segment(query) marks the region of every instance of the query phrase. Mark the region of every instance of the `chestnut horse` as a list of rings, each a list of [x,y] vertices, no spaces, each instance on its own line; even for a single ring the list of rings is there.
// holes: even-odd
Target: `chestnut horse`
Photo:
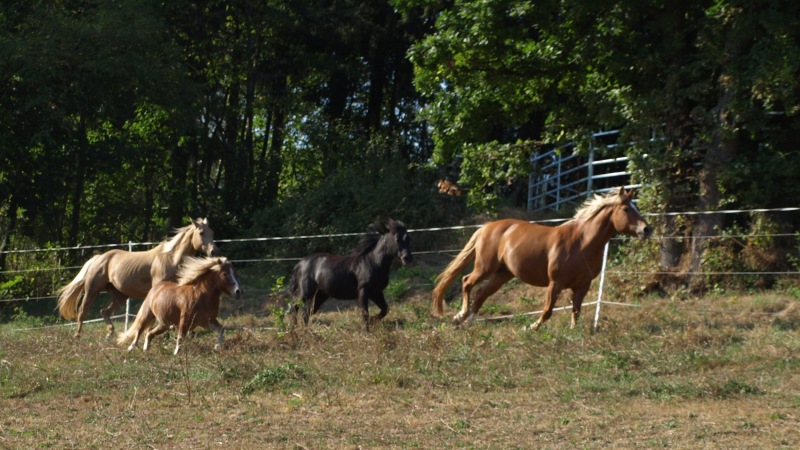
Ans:
[[[210,258],[187,257],[178,272],[178,282],[163,281],[154,285],[147,295],[131,327],[117,338],[117,343],[122,345],[130,342],[128,352],[135,348],[142,331],[156,320],[158,324],[146,332],[143,349],[147,350],[151,338],[165,332],[172,326],[176,327],[178,336],[174,354],[178,353],[182,341],[188,332],[198,326],[202,326],[217,333],[217,342],[214,350],[221,348],[223,341],[223,328],[217,319],[222,292],[239,300],[243,292],[239,285],[232,263],[226,257]]]
[[[144,298],[153,284],[163,280],[175,280],[178,266],[184,257],[193,256],[200,250],[211,257],[218,252],[214,239],[214,234],[206,219],[196,219],[192,224],[176,230],[176,234],[170,239],[147,251],[132,252],[116,249],[93,257],[84,264],[80,272],[70,283],[59,290],[58,308],[62,317],[68,320],[77,320],[77,326],[74,336],[80,336],[82,324],[90,306],[98,294],[106,290],[110,295],[113,301],[100,312],[107,325],[109,339],[113,336],[114,326],[111,317],[114,311],[129,297]],[[83,302],[77,303],[83,293]]]
[[[486,299],[508,281],[515,277],[530,285],[548,287],[543,313],[533,326],[535,330],[549,318],[560,293],[567,288],[572,290],[572,313],[571,326],[574,328],[579,317],[582,303],[592,281],[600,273],[604,246],[616,232],[644,238],[650,237],[652,230],[631,200],[633,195],[620,188],[618,192],[589,199],[576,213],[573,219],[556,227],[549,227],[518,220],[509,219],[490,222],[477,230],[460,253],[437,278],[433,294],[432,315],[442,318],[445,295],[449,287],[465,268],[474,261],[474,270],[462,279],[462,308],[454,318],[455,324],[472,320]],[[472,287],[486,280],[472,300],[471,293]]]

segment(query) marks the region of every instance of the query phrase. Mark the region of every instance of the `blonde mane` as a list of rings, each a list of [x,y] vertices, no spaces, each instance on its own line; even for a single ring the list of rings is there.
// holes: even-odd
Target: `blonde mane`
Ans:
[[[177,285],[187,285],[195,282],[206,273],[211,270],[219,271],[222,265],[229,261],[224,257],[216,257],[212,258],[202,257],[186,257],[177,272]]]
[[[175,235],[171,238],[162,242],[163,246],[164,245],[162,253],[169,253],[173,251],[177,245],[182,239],[194,226],[195,225],[192,224],[179,228],[174,229]]]
[[[594,218],[604,207],[617,205],[621,203],[622,197],[617,192],[613,191],[603,196],[599,195],[595,195],[591,198],[587,199],[574,215],[573,220],[578,221],[586,221]]]

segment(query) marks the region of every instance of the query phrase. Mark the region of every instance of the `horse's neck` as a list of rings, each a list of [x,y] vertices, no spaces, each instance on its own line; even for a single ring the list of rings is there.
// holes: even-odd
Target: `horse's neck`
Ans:
[[[189,256],[193,256],[197,253],[191,244],[191,234],[185,233],[172,249],[171,251],[166,254],[170,262],[174,265],[178,265],[183,258]]]
[[[385,250],[386,244],[386,240],[388,235],[383,235],[380,239],[373,250],[369,255],[370,260],[375,264],[379,266],[385,270],[388,270],[391,266],[394,256]]]
[[[605,208],[593,217],[585,222],[575,225],[580,228],[580,232],[581,248],[584,252],[600,252],[609,240],[613,237],[615,230],[610,216],[612,212],[610,208]]]
[[[221,297],[222,291],[216,287],[216,275],[209,273],[207,273],[200,278],[195,286],[195,289],[198,294],[197,300],[205,302],[218,307]]]

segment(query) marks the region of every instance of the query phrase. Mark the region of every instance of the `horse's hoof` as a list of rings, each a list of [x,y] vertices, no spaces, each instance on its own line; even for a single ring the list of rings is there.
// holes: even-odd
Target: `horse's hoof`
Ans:
[[[536,331],[538,330],[540,324],[537,322],[523,327],[523,331],[527,332]]]

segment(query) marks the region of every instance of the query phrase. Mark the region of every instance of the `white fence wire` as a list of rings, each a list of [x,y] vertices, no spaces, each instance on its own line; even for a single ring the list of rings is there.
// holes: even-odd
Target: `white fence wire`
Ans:
[[[597,300],[583,304],[583,306],[597,305],[594,318],[594,328],[598,326],[601,304],[638,307],[641,305],[602,300],[606,274],[621,275],[670,275],[691,276],[695,275],[716,276],[742,276],[746,275],[795,276],[800,275],[800,271],[701,271],[697,272],[639,271],[633,270],[607,269],[609,243],[605,245],[602,268],[599,279]],[[122,248],[126,247],[130,252],[135,247],[155,246],[160,242],[129,242],[125,244],[110,244],[83,246],[9,250],[0,253],[10,255],[15,254]],[[215,240],[218,244],[229,243],[268,242],[362,236],[365,233],[336,233],[330,234],[267,237]],[[688,212],[643,213],[648,217],[683,216],[718,214],[766,213],[779,212],[800,212],[800,207],[785,207],[787,208],[720,210],[716,211]],[[799,231],[793,233],[729,234],[709,236],[659,236],[652,238],[657,240],[720,239],[771,238],[800,238]],[[79,270],[82,266],[60,266],[43,268],[10,270],[0,271],[0,275],[7,274],[23,274],[72,270]],[[417,233],[478,229],[483,224],[415,229],[410,229],[408,233]],[[246,259],[231,259],[235,263],[270,263],[299,261],[303,256],[289,257]],[[10,298],[0,298],[0,303],[5,303],[54,300],[56,295],[45,296]],[[433,250],[414,250],[414,255],[457,254],[461,248]],[[130,300],[124,314],[113,316],[112,319],[125,319],[125,328],[127,329],[129,319],[136,316],[130,313]],[[22,331],[65,326],[74,326],[74,322],[29,328],[20,328],[13,331]],[[475,319],[481,321],[507,320],[514,317],[512,314]],[[554,224],[569,220],[569,218],[532,221],[536,223]],[[553,311],[570,310],[571,306],[555,307]],[[531,311],[521,315],[538,315],[543,311]],[[103,319],[84,320],[83,324],[103,321]],[[611,241],[622,241],[618,237]]]

